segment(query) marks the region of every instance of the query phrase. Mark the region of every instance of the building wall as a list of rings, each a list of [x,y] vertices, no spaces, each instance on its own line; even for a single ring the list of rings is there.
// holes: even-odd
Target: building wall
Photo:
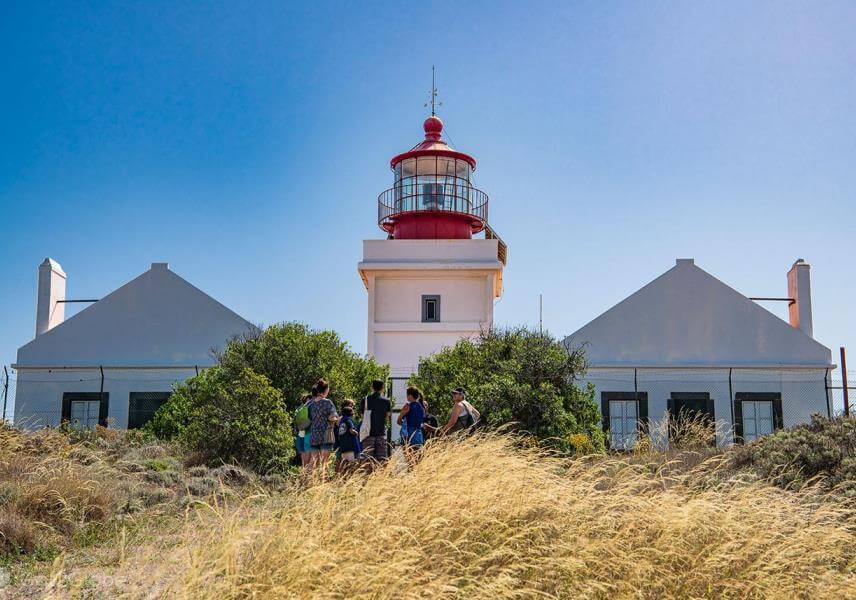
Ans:
[[[101,389],[101,375],[99,369],[33,369],[19,368],[15,404],[15,425],[28,429],[47,427],[60,426],[63,394],[67,392],[98,393]],[[127,428],[130,392],[170,392],[175,384],[195,375],[196,367],[183,368],[121,369],[105,367],[103,391],[109,394],[108,427],[122,429]]]
[[[463,337],[477,336],[483,328],[491,327],[493,316],[493,297],[494,273],[487,271],[459,271],[447,272],[417,271],[405,273],[396,271],[370,274],[368,350],[379,362],[389,364],[393,375],[407,376],[417,368],[420,357],[427,357]],[[422,295],[440,295],[440,322],[422,323]]]
[[[407,378],[417,370],[420,358],[427,357],[465,337],[474,337],[493,324],[493,300],[502,293],[502,264],[498,261],[498,240],[364,240],[363,259],[357,267],[368,291],[367,352],[379,362],[390,365],[391,388],[388,392],[396,402],[396,409],[402,405]],[[422,322],[422,295],[440,295],[440,322]],[[398,427],[393,425],[393,437],[397,437]]]
[[[442,299],[441,304],[441,318],[443,323],[478,323],[490,320],[492,316],[485,301],[485,274],[456,274],[438,273],[434,275],[427,274],[389,275],[375,277],[375,306],[374,323],[421,322],[421,303],[422,295],[440,295]]]
[[[367,352],[379,361],[390,365],[392,376],[406,377],[415,370],[421,357],[428,356],[464,337],[475,336],[493,323],[493,300],[501,294],[502,265],[497,258],[497,240],[368,240],[364,241],[363,259],[357,266],[368,291]],[[422,299],[423,295],[440,295],[440,322],[422,323]]]
[[[714,401],[714,410],[719,432],[717,441],[721,444],[732,443],[734,423],[732,410],[734,395],[741,392],[776,392],[781,394],[782,402],[783,423],[785,428],[809,421],[812,414],[829,415],[826,384],[827,369],[793,369],[772,367],[767,369],[721,368],[671,369],[641,368],[635,369],[636,389],[634,389],[634,368],[602,368],[594,367],[589,369],[581,384],[593,384],[595,388],[595,399],[599,406],[602,392],[647,392],[649,418],[654,428],[662,424],[667,412],[667,404],[672,392],[707,392]],[[731,384],[729,388],[729,370],[731,374]]]
[[[410,239],[406,240],[363,240],[363,264],[382,263],[402,261],[423,262],[445,262],[452,266],[465,262],[476,261],[488,264],[495,263],[498,259],[498,241],[494,239]]]
[[[375,337],[374,356],[381,363],[390,364],[392,376],[408,377],[417,370],[420,358],[430,356],[445,347],[452,346],[461,338],[478,336],[479,330],[458,330],[443,333],[421,332],[378,332]]]
[[[388,393],[394,401],[392,436],[396,440],[400,430],[395,420],[404,401],[407,378],[417,370],[420,359],[432,355],[445,347],[454,345],[461,338],[478,336],[482,329],[491,327],[493,315],[493,291],[495,274],[487,271],[460,271],[444,272],[418,271],[407,273],[400,271],[370,273],[368,352],[380,363],[390,365],[391,385]],[[422,323],[422,295],[440,295],[440,322]]]

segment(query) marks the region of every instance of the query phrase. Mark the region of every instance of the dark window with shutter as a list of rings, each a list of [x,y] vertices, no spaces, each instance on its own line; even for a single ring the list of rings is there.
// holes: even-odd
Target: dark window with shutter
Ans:
[[[782,402],[780,393],[764,392],[759,393],[745,392],[736,392],[734,402],[734,432],[735,442],[740,443],[748,442],[783,428]]]
[[[170,392],[131,392],[129,395],[129,402],[128,429],[135,429],[140,428],[150,421],[159,408],[170,398]]]
[[[714,428],[715,418],[714,401],[708,392],[672,392],[670,398],[666,404],[670,415],[670,437],[674,437],[682,431],[682,423],[699,420],[709,423]],[[711,445],[716,445],[715,432],[711,441]]]
[[[422,295],[422,322],[440,322],[440,295]]]

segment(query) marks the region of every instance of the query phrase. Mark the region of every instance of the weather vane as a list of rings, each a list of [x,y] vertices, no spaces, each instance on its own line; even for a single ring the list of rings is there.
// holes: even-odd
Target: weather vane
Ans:
[[[442,106],[442,102],[436,102],[437,93],[437,89],[435,86],[435,68],[432,64],[432,87],[429,93],[429,101],[424,104],[425,107],[431,106],[431,112],[432,116],[435,116],[435,101],[437,106]]]

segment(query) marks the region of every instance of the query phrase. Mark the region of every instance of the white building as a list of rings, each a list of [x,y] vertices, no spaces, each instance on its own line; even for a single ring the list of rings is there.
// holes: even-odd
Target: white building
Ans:
[[[488,196],[473,186],[472,177],[476,164],[474,157],[455,151],[441,138],[443,122],[433,115],[424,122],[425,140],[411,150],[393,158],[394,186],[378,196],[379,226],[389,235],[387,240],[366,240],[363,244],[363,258],[357,267],[368,293],[367,352],[379,362],[389,364],[392,382],[390,393],[400,406],[404,398],[404,387],[409,376],[417,370],[420,358],[428,356],[464,337],[474,337],[493,324],[493,303],[502,293],[502,276],[506,255],[506,247],[487,224]],[[474,239],[473,234],[485,232],[485,239]]]
[[[813,413],[828,415],[831,411],[827,385],[832,351],[813,339],[809,264],[799,259],[787,274],[790,324],[696,266],[692,259],[679,259],[674,267],[565,339],[569,348],[584,345],[590,366],[584,382],[594,384],[612,447],[626,447],[634,444],[639,430],[667,417],[685,412],[706,414],[720,425],[719,443],[754,439],[777,429],[808,421]]]
[[[59,264],[47,258],[39,268],[36,338],[18,350],[16,368],[18,376],[15,404],[15,424],[24,427],[58,426],[64,420],[75,426],[89,428],[98,423],[119,428],[132,428],[141,426],[167,398],[173,385],[214,364],[212,348],[221,348],[229,337],[247,332],[253,328],[250,323],[171,271],[166,263],[153,263],[151,269],[66,320],[63,313],[66,300],[66,276]]]

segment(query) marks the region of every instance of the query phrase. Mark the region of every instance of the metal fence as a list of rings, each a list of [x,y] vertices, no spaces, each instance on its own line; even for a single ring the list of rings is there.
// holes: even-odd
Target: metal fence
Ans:
[[[844,413],[845,409],[845,399],[843,385],[843,377],[840,370],[837,370],[831,374],[829,382],[829,390],[831,401],[833,415],[840,415]],[[856,403],[856,390],[852,387],[856,381],[856,371],[847,370],[847,379],[849,388],[848,393],[850,414],[853,414]]]
[[[109,408],[108,424],[115,424],[120,420],[123,427],[130,410],[131,395],[142,393],[170,392],[175,384],[202,371],[205,367],[156,368],[132,370],[103,367],[103,374],[96,368],[75,368],[23,374],[19,372],[14,372],[7,366],[8,377],[0,370],[0,407],[6,397],[6,405],[3,415],[4,421],[26,428],[60,425],[63,417],[62,399],[66,393],[74,395],[98,395],[103,391],[109,398]],[[20,401],[18,390],[27,398],[25,414],[18,410],[18,419],[15,421],[16,403]],[[35,395],[31,384],[40,384]]]
[[[631,368],[615,369],[590,369],[581,383],[593,383],[596,390],[596,400],[600,403],[603,392],[636,392],[647,395],[648,413],[652,418],[667,410],[672,396],[680,397],[682,393],[706,393],[714,403],[716,419],[734,423],[733,405],[738,393],[781,393],[785,426],[808,420],[813,413],[840,415],[844,413],[844,394],[841,370],[829,372],[816,371],[809,375],[805,371],[793,370],[768,371],[744,369],[716,369],[676,370]],[[14,418],[14,409],[19,377],[7,366],[6,373],[0,372],[0,404],[5,400],[4,420],[11,423]],[[93,372],[67,381],[82,386],[73,388],[97,393],[101,390],[102,378]],[[145,381],[149,388],[156,387],[162,391],[169,391],[175,382],[193,374],[189,371],[174,377],[147,377]],[[59,423],[62,410],[58,405],[55,410],[28,411],[30,422]],[[138,380],[108,372],[103,379],[105,392],[116,385]],[[851,413],[856,409],[856,371],[848,370],[849,398]],[[418,366],[399,370],[390,374],[392,378],[405,381]],[[27,378],[33,382],[63,383],[55,378]]]
[[[13,421],[14,409],[14,399],[16,395],[16,389],[17,379],[12,372],[10,367],[7,366],[5,372],[0,375],[3,379],[3,386],[0,390],[3,394],[0,397],[0,406],[2,406],[2,420],[9,422]]]
[[[810,421],[814,414],[837,416],[844,411],[843,392],[839,383],[840,379],[824,369],[746,368],[612,368],[596,367],[589,370],[580,382],[594,386],[596,400],[604,417],[604,428],[631,427],[619,420],[613,423],[606,421],[616,419],[610,408],[632,413],[625,421],[637,421],[658,428],[684,410],[702,413],[717,424],[719,442],[726,443],[741,438],[743,426],[755,428],[754,415],[747,412],[762,408],[773,413],[766,418],[776,418],[776,427],[789,427]]]

